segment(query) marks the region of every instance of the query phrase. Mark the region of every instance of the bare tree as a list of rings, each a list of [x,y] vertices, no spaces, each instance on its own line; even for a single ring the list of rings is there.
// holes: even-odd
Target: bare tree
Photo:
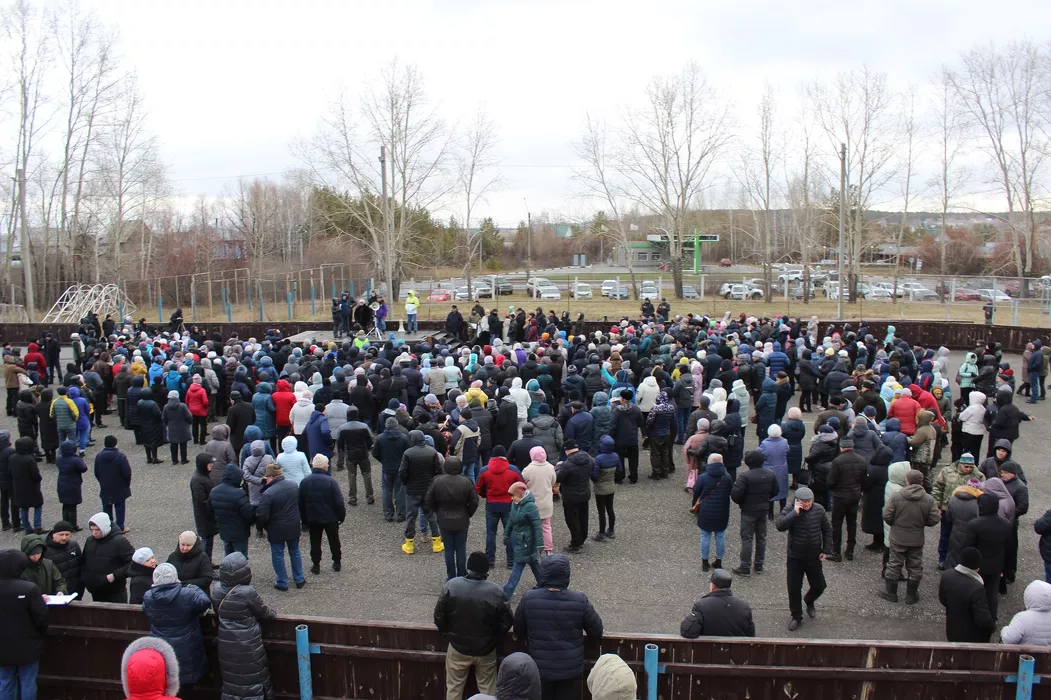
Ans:
[[[284,237],[277,235],[280,227],[279,194],[277,185],[264,179],[247,180],[242,179],[237,182],[235,191],[227,199],[227,219],[240,238],[244,241],[253,272],[257,277],[260,273],[264,259],[281,252]]]
[[[816,146],[808,110],[805,105],[798,126],[798,132],[794,140],[797,151],[794,155],[799,169],[791,174],[786,174],[788,203],[790,207],[794,232],[800,251],[803,264],[803,302],[809,304],[811,281],[811,258],[815,241],[815,228],[819,216],[815,202],[818,201],[824,181],[817,166]]]
[[[839,153],[841,142],[847,145],[847,170],[850,186],[847,190],[847,210],[854,212],[847,242],[851,301],[855,298],[857,269],[860,253],[864,249],[865,213],[873,204],[875,195],[882,191],[893,175],[892,165],[896,154],[898,139],[894,97],[887,84],[886,74],[865,68],[840,73],[831,87],[816,83],[807,90],[819,123],[830,141],[830,153]]]
[[[772,279],[772,241],[774,220],[772,209],[776,186],[773,180],[773,174],[784,158],[784,138],[776,129],[776,99],[772,86],[767,82],[759,102],[757,111],[758,127],[755,144],[742,152],[742,166],[735,171],[742,186],[748,194],[751,204],[756,232],[761,241],[763,261],[763,275],[766,288],[764,294],[767,303],[772,303],[771,285]]]
[[[939,272],[944,275],[947,269],[947,246],[948,212],[969,181],[970,169],[961,164],[963,156],[962,151],[966,125],[963,112],[953,85],[951,72],[944,66],[934,83],[934,96],[932,110],[937,158],[937,170],[930,181],[930,187],[936,191],[941,220],[939,238],[940,259]],[[899,235],[899,252],[902,245]],[[898,263],[900,267],[900,252]]]
[[[902,203],[902,210],[896,240],[896,260],[893,284],[893,294],[897,296],[898,276],[900,271],[901,253],[905,232],[908,227],[908,216],[911,203],[916,194],[913,184],[916,164],[919,134],[915,111],[915,91],[910,87],[903,98],[899,130],[901,137],[901,148],[900,161],[896,169],[898,194]],[[942,270],[944,270],[944,246],[943,248]],[[942,235],[944,242],[944,217]]]
[[[641,209],[659,216],[668,239],[676,297],[681,299],[686,219],[697,198],[709,184],[708,175],[718,156],[731,139],[728,109],[695,63],[690,63],[677,75],[654,78],[646,89],[643,107],[626,110],[620,134],[620,147],[616,153],[617,169],[624,181],[624,195]]]
[[[471,227],[472,214],[476,207],[500,183],[500,174],[496,169],[500,162],[495,152],[498,145],[498,135],[496,125],[483,108],[479,108],[473,121],[462,136],[462,140],[453,157],[457,182],[463,204],[463,216],[461,223],[465,236],[467,250],[465,270],[469,295],[473,294],[472,273],[475,245]],[[482,248],[482,235],[477,236],[477,246],[480,257]],[[480,272],[482,264],[479,260]]]

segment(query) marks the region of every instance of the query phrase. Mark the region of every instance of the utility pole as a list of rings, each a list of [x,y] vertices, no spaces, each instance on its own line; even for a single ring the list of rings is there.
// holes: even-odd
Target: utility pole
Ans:
[[[381,151],[379,159],[381,164],[382,192],[382,208],[384,239],[385,263],[384,268],[386,284],[386,295],[391,298],[394,294],[393,285],[392,256],[390,210],[388,196],[386,146],[381,146]]]
[[[838,236],[837,271],[837,283],[838,287],[837,302],[837,315],[839,320],[843,320],[843,271],[844,239],[846,208],[846,144],[842,142],[840,156],[841,165],[840,174],[840,204]]]
[[[532,237],[531,216],[531,212],[527,212],[527,257],[526,261],[527,275],[527,285],[531,276],[531,241]]]
[[[36,318],[35,296],[33,276],[32,253],[30,246],[27,220],[26,183],[25,170],[17,169],[16,174],[18,182],[19,211],[20,221],[20,239],[21,259],[24,277],[25,297],[28,317],[30,322],[35,322]]]

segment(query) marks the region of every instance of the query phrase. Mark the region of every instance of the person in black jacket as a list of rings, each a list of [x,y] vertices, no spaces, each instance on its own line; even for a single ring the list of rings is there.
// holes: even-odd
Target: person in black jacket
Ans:
[[[497,390],[496,417],[494,423],[492,438],[492,445],[501,445],[508,450],[519,437],[518,428],[518,410],[516,401],[510,396],[508,387],[502,386]]]
[[[341,569],[341,544],[339,534],[339,527],[346,518],[346,508],[338,482],[328,474],[329,460],[325,455],[318,453],[311,463],[312,471],[299,485],[299,509],[303,523],[309,531],[310,542],[311,572],[316,575],[320,574],[321,549],[322,533],[327,537],[332,560],[332,570],[338,573]]]
[[[983,557],[979,551],[972,547],[966,547],[961,554],[961,564],[942,573],[939,588],[939,599],[946,611],[945,622],[946,638],[948,642],[987,643],[995,627],[995,621],[989,610],[983,579],[980,570]]]
[[[77,592],[79,598],[83,600],[84,586],[81,574],[83,563],[83,556],[80,545],[72,539],[73,527],[68,521],[57,521],[45,541],[45,550],[44,557],[54,563],[65,580],[68,593]]]
[[[387,417],[384,432],[377,437],[372,449],[372,456],[380,461],[381,471],[381,502],[384,514],[384,519],[388,522],[404,522],[406,518],[406,509],[405,490],[398,474],[403,454],[410,446],[409,437],[398,429],[397,418]]]
[[[834,494],[831,523],[833,538],[832,552],[828,557],[828,561],[841,562],[841,552],[843,523],[845,519],[847,534],[846,549],[842,556],[849,561],[853,560],[856,543],[857,519],[863,487],[868,467],[868,460],[854,451],[854,444],[851,438],[845,437],[840,440],[840,455],[833,459],[827,480],[828,489]]]
[[[8,459],[8,469],[11,477],[13,498],[19,509],[22,526],[27,534],[34,533],[43,534],[42,521],[43,497],[41,486],[42,477],[36,459],[33,454],[35,443],[33,439],[28,437],[20,437],[15,443],[15,454]],[[33,519],[31,524],[29,516],[29,509],[33,509]]]
[[[966,524],[962,543],[963,547],[975,547],[981,555],[980,574],[984,582],[989,611],[995,623],[998,612],[998,596],[1000,581],[1005,564],[1005,556],[1013,526],[998,514],[999,504],[999,497],[991,493],[985,493],[978,498],[978,516]]]
[[[603,634],[602,620],[584,593],[569,590],[571,568],[569,559],[562,554],[553,554],[540,562],[541,582],[537,587],[525,592],[515,612],[513,629],[516,637],[527,642],[529,655],[534,659],[540,674],[543,698],[580,698],[584,661],[583,635],[587,635],[592,642],[600,642]]]
[[[292,576],[297,588],[305,586],[299,542],[301,533],[299,505],[299,490],[297,485],[284,477],[282,468],[275,463],[267,466],[256,514],[257,520],[266,530],[275,574],[275,589],[283,592],[288,590],[288,579],[285,564],[285,550],[287,546],[292,569]]]
[[[255,521],[255,511],[250,502],[249,497],[242,486],[243,472],[235,463],[226,465],[219,485],[211,489],[209,499],[219,535],[224,545],[224,555],[237,551],[247,556],[248,541],[251,533],[251,526]]]
[[[732,575],[723,569],[715,569],[711,575],[709,593],[694,603],[691,613],[680,624],[680,635],[688,639],[695,639],[702,636],[754,637],[756,632],[750,605],[744,600],[733,596],[731,589]]]
[[[758,574],[762,574],[765,560],[767,537],[767,516],[769,504],[779,492],[779,485],[775,473],[770,469],[763,466],[765,458],[761,450],[752,450],[746,454],[744,460],[748,470],[738,475],[731,492],[731,500],[739,505],[741,510],[740,536],[741,540],[741,564],[732,570],[736,574],[747,576],[751,574],[752,566],[753,540],[755,545],[754,571]]]
[[[466,574],[466,544],[470,520],[479,506],[479,497],[470,479],[462,474],[462,463],[459,457],[449,456],[444,463],[444,475],[438,476],[432,481],[424,498],[425,507],[435,513],[444,546],[445,560],[447,572],[447,581]]]
[[[479,693],[495,695],[497,667],[496,648],[512,627],[513,615],[500,585],[487,580],[489,564],[484,552],[473,552],[467,560],[466,576],[453,578],[446,582],[434,609],[434,621],[439,633],[448,638],[449,644],[446,659],[446,697],[462,697],[470,668],[474,667]]]
[[[432,537],[432,552],[439,553],[445,550],[440,536],[436,517],[433,511],[426,502],[425,497],[434,478],[442,468],[438,452],[433,448],[426,445],[424,433],[418,430],[409,431],[410,447],[403,453],[399,471],[399,477],[406,490],[406,518],[405,541],[400,549],[406,554],[414,554],[414,543],[416,531],[416,515],[421,506]]]
[[[794,504],[782,512],[776,523],[777,531],[788,532],[787,555],[787,579],[790,610],[792,617],[788,627],[789,631],[795,631],[802,623],[802,603],[806,603],[807,616],[816,618],[815,602],[827,587],[821,566],[831,547],[832,529],[823,506],[814,503],[814,494],[808,487],[801,487],[796,491]],[[804,574],[810,586],[805,596],[801,596]]]
[[[0,429],[0,518],[2,518],[2,527],[4,531],[14,529],[16,533],[22,529],[18,507],[12,493],[12,482],[9,467],[9,459],[16,453],[11,441],[10,431]]]
[[[131,468],[126,456],[117,449],[117,438],[112,435],[107,435],[104,442],[104,449],[97,454],[94,463],[94,475],[99,484],[99,493],[103,506],[103,510],[116,525],[121,534],[127,534],[125,515],[126,511],[125,502],[131,495],[130,485],[132,476]]]
[[[230,392],[231,405],[227,412],[226,423],[230,431],[229,439],[236,453],[240,454],[245,441],[244,434],[247,427],[255,423],[255,411],[250,402],[245,402],[239,391],[234,390]]]
[[[28,566],[28,558],[22,551],[14,549],[0,550],[0,618],[3,622],[3,630],[0,634],[0,697],[9,698],[20,697],[24,699],[36,697],[37,672],[44,636],[48,628],[48,610],[39,587],[34,582],[22,580],[21,576]]]
[[[989,428],[989,437],[986,458],[993,456],[995,449],[995,445],[999,440],[1004,439],[1013,443],[1019,436],[1019,427],[1022,422],[1033,421],[1034,417],[1020,410],[1013,402],[1013,392],[1010,386],[1005,384],[998,389],[995,396],[996,411]]]
[[[212,454],[204,452],[197,455],[195,459],[195,471],[190,480],[191,501],[196,531],[204,543],[204,550],[210,562],[212,557],[214,538],[218,531],[214,513],[211,508],[210,493],[213,487],[213,483],[210,474],[214,467]]]
[[[632,402],[633,392],[629,389],[623,389],[620,395],[621,400],[612,407],[613,423],[613,434],[618,453],[627,467],[629,483],[635,484],[638,480],[639,443],[638,434],[644,424],[643,415],[638,406]]]
[[[128,570],[135,550],[128,541],[120,532],[115,530],[109,517],[104,511],[94,515],[89,521],[90,536],[85,543],[82,573],[83,582],[95,602],[107,602],[126,603],[128,599],[126,585]]]
[[[214,576],[211,559],[204,550],[201,539],[197,534],[191,531],[185,531],[178,537],[178,547],[168,556],[167,563],[175,567],[178,575],[178,580],[184,585],[194,584],[208,594]]]
[[[357,408],[351,406],[347,412],[347,421],[340,427],[337,440],[338,454],[346,458],[349,484],[348,499],[351,506],[357,506],[357,476],[360,469],[365,488],[366,500],[368,504],[374,504],[374,495],[371,477],[371,465],[369,453],[374,441],[374,436],[368,425],[360,420]]]
[[[508,462],[519,469],[520,471],[526,468],[532,460],[529,454],[534,447],[543,446],[542,441],[534,437],[534,426],[528,422],[523,424],[522,429],[522,437],[513,441],[508,448],[507,453]]]
[[[572,553],[579,552],[588,537],[589,507],[591,495],[590,479],[594,462],[593,458],[587,453],[579,449],[574,441],[568,439],[563,445],[567,458],[558,465],[556,472],[557,483],[559,484],[565,519],[571,534],[570,544],[564,550]]]

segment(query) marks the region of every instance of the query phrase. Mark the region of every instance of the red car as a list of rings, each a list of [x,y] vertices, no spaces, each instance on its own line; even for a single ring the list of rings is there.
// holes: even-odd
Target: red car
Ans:
[[[968,288],[957,288],[955,291],[954,301],[981,301],[981,294],[976,290]]]
[[[452,291],[445,289],[433,289],[427,298],[427,301],[432,302],[449,302],[452,298]]]
[[[719,265],[722,267],[731,267],[732,263],[731,259],[727,258],[723,258],[722,260],[721,258]]]

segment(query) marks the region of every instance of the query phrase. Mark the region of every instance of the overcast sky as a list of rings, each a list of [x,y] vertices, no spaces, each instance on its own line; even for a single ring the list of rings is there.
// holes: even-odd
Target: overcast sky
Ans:
[[[421,66],[431,96],[451,123],[468,119],[482,102],[499,125],[505,185],[479,208],[502,225],[514,226],[527,210],[583,214],[591,207],[574,196],[572,142],[579,134],[586,111],[615,120],[619,106],[638,97],[650,77],[677,71],[695,59],[736,108],[740,130],[746,131],[764,81],[771,81],[790,103],[800,84],[863,65],[888,73],[896,87],[926,83],[939,67],[975,44],[1021,38],[1028,28],[1046,32],[1051,25],[1051,4],[1045,0],[864,0],[860,2],[740,0],[736,2],[519,0],[400,0],[393,2],[184,0],[164,3],[135,0],[95,0],[101,17],[120,27],[122,52],[138,73],[172,178],[183,195],[218,194],[233,176],[279,174],[297,164],[288,144],[310,133],[325,106],[344,85],[352,94],[394,57]]]

